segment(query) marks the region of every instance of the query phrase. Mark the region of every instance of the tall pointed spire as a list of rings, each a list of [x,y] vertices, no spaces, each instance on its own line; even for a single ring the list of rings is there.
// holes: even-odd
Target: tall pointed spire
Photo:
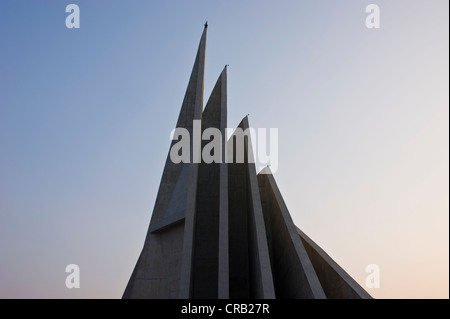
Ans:
[[[205,54],[207,31],[207,27],[205,25],[198,48],[193,68],[180,112],[177,123],[177,127],[192,128],[192,120],[201,118],[201,113],[203,105],[204,72],[205,60]]]
[[[191,163],[186,164],[182,163],[176,164],[171,161],[170,156],[170,150],[167,158],[151,221],[150,230],[153,232],[173,224],[180,221],[185,217],[189,185],[195,183],[194,176],[190,176],[190,170],[196,166],[192,164],[193,148],[191,144],[190,154],[191,156]],[[196,57],[189,81],[176,126],[178,128],[186,128],[192,137],[193,133],[193,120],[200,120],[203,104],[204,75],[205,55],[207,27],[203,31],[197,52]],[[172,141],[171,147],[177,142]]]
[[[178,298],[180,291],[180,284],[181,262],[183,254],[183,242],[185,226],[182,222],[186,216],[193,216],[195,208],[198,168],[198,164],[192,163],[193,145],[190,145],[190,151],[191,159],[190,163],[173,163],[170,157],[170,150],[177,141],[172,141],[166,161],[147,236],[141,253],[124,293],[123,298]],[[201,37],[192,71],[177,122],[177,127],[187,129],[192,137],[193,134],[193,121],[201,119],[203,100],[204,74],[206,39],[207,28],[205,27]]]
[[[208,298],[228,298],[228,212],[228,183],[227,166],[224,160],[224,154],[226,138],[227,96],[226,67],[219,77],[210,96],[202,115],[202,133],[211,128],[221,131],[220,137],[212,136],[215,142],[220,138],[220,149],[213,149],[214,155],[219,154],[220,162],[206,163],[203,159],[199,167],[195,224],[193,235],[193,243],[192,262],[186,261],[193,266],[190,297],[203,299]],[[202,149],[211,152],[206,145],[212,144],[212,140],[202,140]]]

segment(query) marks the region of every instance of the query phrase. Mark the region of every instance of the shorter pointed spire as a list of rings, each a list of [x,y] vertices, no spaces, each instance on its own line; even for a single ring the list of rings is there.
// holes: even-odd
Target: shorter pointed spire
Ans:
[[[203,112],[203,115],[210,113],[214,113],[216,117],[217,114],[219,119],[221,114],[224,110],[226,113],[226,94],[227,94],[226,90],[227,74],[225,66],[218,78],[211,94]],[[220,127],[219,123],[217,127],[221,128]]]

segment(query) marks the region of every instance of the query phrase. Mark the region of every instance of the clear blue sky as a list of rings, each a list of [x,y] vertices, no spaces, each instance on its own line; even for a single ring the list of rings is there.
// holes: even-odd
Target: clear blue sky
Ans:
[[[209,23],[206,53],[205,103],[223,66],[228,63],[228,127],[234,127],[249,112],[251,127],[279,128],[279,169],[275,176],[295,222],[363,286],[367,263],[380,265],[382,287],[368,291],[377,298],[448,298],[449,174],[449,90],[449,5],[447,0],[345,1],[56,1],[1,0],[0,11],[0,297],[120,298],[142,247],[168,150],[170,130],[174,129],[205,20]],[[365,28],[365,6],[373,2],[381,7],[381,29]],[[65,288],[65,265],[77,263],[81,270],[81,289]],[[71,2],[80,5],[81,29],[67,29],[65,6]]]

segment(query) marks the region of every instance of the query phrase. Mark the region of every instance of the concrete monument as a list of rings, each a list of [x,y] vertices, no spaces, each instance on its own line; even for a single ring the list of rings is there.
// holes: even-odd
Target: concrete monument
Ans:
[[[369,294],[359,285],[320,248],[295,225],[269,167],[257,174],[252,158],[251,138],[244,135],[244,163],[225,161],[227,147],[236,155],[236,133],[227,141],[225,132],[227,120],[227,66],[221,73],[203,112],[203,89],[207,24],[205,24],[191,75],[176,126],[186,128],[192,136],[194,120],[201,120],[201,131],[211,128],[218,129],[222,134],[221,163],[193,162],[194,150],[191,144],[190,163],[174,163],[168,154],[150,224],[143,248],[122,298],[183,298],[244,299],[303,298],[314,299],[337,298],[372,298]],[[237,127],[244,130],[250,126],[246,116]],[[199,141],[203,147],[207,141]],[[194,134],[193,138],[201,138]]]

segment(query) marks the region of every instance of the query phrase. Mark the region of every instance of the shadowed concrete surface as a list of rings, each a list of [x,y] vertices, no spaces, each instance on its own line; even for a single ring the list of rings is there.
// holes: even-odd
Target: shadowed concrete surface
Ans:
[[[222,178],[227,179],[227,175],[221,175],[221,168],[227,166],[222,159],[222,163],[205,163],[203,159],[199,166],[197,193],[197,202],[194,231],[193,268],[192,298],[218,298],[219,284],[219,229],[220,209],[222,204],[222,213],[227,214],[227,206],[228,191],[227,184],[221,183]],[[225,144],[223,138],[225,138],[226,114],[226,68],[225,68],[216,83],[208,102],[202,115],[202,134],[209,128],[216,128],[222,133],[219,139],[221,139],[221,150],[213,149],[213,152],[220,152],[221,158],[224,153]],[[202,140],[202,150],[211,140]]]
[[[326,294],[327,298],[332,299],[372,299],[372,297],[326,253],[297,227],[297,232],[303,243]]]
[[[201,298],[242,299],[303,298],[314,299],[337,298],[372,298],[369,294],[360,286],[319,247],[295,226],[270,169],[266,168],[257,175],[253,155],[248,118],[244,118],[227,142],[225,132],[227,121],[227,67],[223,70],[219,77],[203,112],[203,86],[207,25],[205,25],[176,127],[188,129],[193,142],[202,146],[195,155],[192,142],[190,146],[190,163],[174,164],[170,158],[170,149],[164,168],[151,220],[142,251],[123,294],[123,298]],[[207,134],[204,141],[199,133],[195,134],[193,120],[201,120],[200,133],[209,133],[213,128],[221,132],[219,148],[208,148],[212,138]],[[199,165],[193,162],[193,157],[200,158],[202,149],[214,154],[219,151],[220,163],[207,163],[202,155]],[[171,147],[177,142],[172,140]]]
[[[262,209],[255,168],[253,161],[251,142],[250,136],[245,134],[238,134],[234,132],[227,145],[233,154],[233,162],[228,164],[229,180],[229,242],[230,278],[230,298],[275,298],[271,268],[270,263]],[[236,149],[242,144],[244,148],[244,155],[243,162],[239,163]],[[237,127],[244,132],[248,127],[248,119],[246,116]]]
[[[321,299],[325,298],[325,294],[322,288],[304,247],[298,235],[294,224],[276,184],[274,179],[268,168],[266,168],[258,175],[259,187],[263,204],[264,215],[266,216],[266,226],[270,232],[270,250],[273,274],[277,298],[298,298]]]
[[[267,166],[258,175],[259,184],[265,217],[272,264],[274,280],[277,298],[328,298],[351,299],[371,299],[372,297],[317,245],[298,228],[294,224],[273,176]]]

